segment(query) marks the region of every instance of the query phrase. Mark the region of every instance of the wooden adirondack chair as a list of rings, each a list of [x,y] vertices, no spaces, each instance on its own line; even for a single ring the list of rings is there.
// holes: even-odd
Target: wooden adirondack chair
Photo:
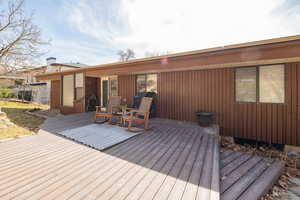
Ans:
[[[132,128],[132,122],[143,123],[144,123],[144,127],[146,131],[147,130],[149,129],[149,119],[150,111],[152,103],[152,98],[148,97],[143,97],[138,109],[133,109],[129,111],[130,113],[129,115],[125,116],[123,116],[123,121],[126,125],[126,122],[128,122],[128,130],[131,131],[136,132],[137,130],[136,128]]]
[[[94,121],[96,123],[103,123],[107,121],[109,121],[110,125],[112,122],[112,118],[114,113],[118,112],[120,110],[121,98],[120,96],[111,96],[109,100],[109,102],[107,106],[106,107],[96,106],[96,109]],[[106,119],[103,121],[97,122],[97,117],[102,117]]]

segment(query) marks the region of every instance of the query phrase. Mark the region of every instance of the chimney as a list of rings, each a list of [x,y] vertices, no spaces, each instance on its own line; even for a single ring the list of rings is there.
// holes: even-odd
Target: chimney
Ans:
[[[56,63],[56,58],[54,57],[50,57],[46,59],[47,65],[48,66],[49,66],[54,63]]]

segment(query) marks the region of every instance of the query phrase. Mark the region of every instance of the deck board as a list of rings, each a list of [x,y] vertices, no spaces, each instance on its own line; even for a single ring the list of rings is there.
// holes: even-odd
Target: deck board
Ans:
[[[123,161],[117,158],[121,158],[126,159],[122,156],[127,155],[134,155],[134,152],[139,148],[147,148],[148,143],[146,143],[135,141],[135,143],[131,143],[132,145],[136,144],[130,149],[129,147],[123,146],[119,148],[115,148],[110,152],[114,153],[114,156],[110,156],[109,154],[101,154],[101,157],[109,157],[109,160],[106,160],[106,162],[102,162],[104,166],[100,165],[100,169],[96,172],[88,176],[90,174],[88,174],[84,177],[89,177],[93,179],[93,178],[97,177],[97,180],[101,181],[102,180],[106,178],[104,177],[109,177],[109,175],[114,173],[117,169],[121,167],[121,166],[120,162]],[[69,183],[68,180],[70,179],[60,181],[53,186],[51,187],[47,187],[44,191],[40,192],[39,197],[40,198],[49,195],[53,196],[58,195],[63,192],[67,192],[69,186],[72,191],[68,191],[68,193],[72,192],[74,193],[79,192],[78,187],[78,186],[81,177],[76,177],[78,178],[72,179]],[[151,141],[150,138],[146,138],[145,142],[149,142],[151,145],[151,142],[156,142],[159,138],[159,135],[158,138],[152,138],[153,140]],[[63,182],[67,182],[66,186]],[[80,191],[84,189],[84,187],[80,187],[79,188],[83,188]],[[79,194],[82,195],[83,191]],[[88,179],[84,180],[88,182]]]
[[[207,136],[203,136],[203,139],[200,146],[199,152],[196,159],[192,169],[191,174],[187,183],[182,199],[183,200],[195,199],[197,194],[199,182],[201,177],[201,172],[203,168],[205,156],[209,138]]]
[[[228,150],[222,150],[220,155],[217,135],[213,134],[215,129],[205,129],[193,124],[178,122],[170,120],[151,120],[152,130],[129,139],[102,152],[77,143],[54,134],[58,131],[62,131],[87,125],[91,123],[92,113],[84,113],[75,115],[61,116],[54,118],[49,118],[43,126],[39,134],[0,143],[0,199],[7,199],[123,199],[132,200],[145,199],[170,200],[207,199],[213,200],[224,199],[247,199],[251,200],[255,197],[259,197],[268,190],[270,186],[265,180],[273,183],[279,176],[282,165],[277,162],[267,161],[260,157]],[[256,194],[251,196],[251,190],[257,190]]]
[[[223,151],[220,156],[224,158],[221,161],[221,189],[220,191],[221,195],[221,199],[227,200],[254,200],[259,199],[265,194],[266,194],[281,174],[284,166],[283,162],[276,161],[251,154],[243,153],[235,154],[237,153],[232,153],[228,155],[228,151]],[[227,155],[221,155],[225,152]],[[231,160],[230,164],[227,160]]]
[[[152,151],[151,146],[155,145],[156,144],[158,140],[164,140],[169,138],[163,138],[161,137],[153,143],[152,144],[150,140],[149,142],[149,146],[148,144],[142,146],[138,146],[138,148],[134,151],[128,152],[131,154],[127,154],[124,156],[117,156],[123,160],[117,159],[115,159],[113,163],[111,162],[107,162],[105,167],[102,169],[97,170],[93,175],[95,176],[96,174],[97,178],[97,179],[93,181],[92,181],[85,187],[81,190],[81,194],[82,192],[88,194],[90,195],[88,196],[92,196],[91,192],[93,187],[96,187],[100,185],[104,182],[109,179],[113,179],[118,176],[117,173],[122,173],[122,171],[126,170],[126,166],[130,165],[129,164],[129,163],[125,161],[131,157],[131,159],[135,158],[138,159],[142,157],[143,158],[148,153]],[[72,196],[72,187],[70,187],[69,190],[66,190],[64,196],[66,195],[70,195]],[[143,150],[143,154],[138,155],[138,150],[138,149]],[[82,183],[87,183],[86,180],[82,180]],[[106,173],[103,173],[104,171],[105,170],[110,170]],[[116,154],[113,154],[112,157],[116,158],[118,158],[113,156]],[[126,157],[126,155],[130,155],[130,157]],[[77,196],[73,196],[72,198],[74,198]],[[140,150],[139,152],[142,153]],[[80,193],[77,194],[81,195]]]

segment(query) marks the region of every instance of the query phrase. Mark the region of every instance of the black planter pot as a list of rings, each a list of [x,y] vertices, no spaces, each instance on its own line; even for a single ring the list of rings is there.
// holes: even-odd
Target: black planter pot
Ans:
[[[211,125],[212,123],[213,125],[215,114],[212,112],[196,112],[196,117],[197,115],[198,122],[200,126],[207,127]]]

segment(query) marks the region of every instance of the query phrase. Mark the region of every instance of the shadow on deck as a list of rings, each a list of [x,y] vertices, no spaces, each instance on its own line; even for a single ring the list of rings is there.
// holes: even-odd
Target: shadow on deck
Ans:
[[[162,119],[152,119],[150,123],[152,130],[146,132],[102,152],[107,154],[103,160],[100,171],[96,170],[90,173],[95,175],[93,180],[87,183],[89,190],[84,192],[91,198],[97,197],[105,199],[101,194],[109,188],[102,186],[110,182],[111,184],[109,187],[115,199],[122,199],[118,194],[127,195],[130,200],[132,196],[138,195],[140,199],[165,199],[169,196],[173,199],[191,199],[195,198],[206,199],[219,199],[219,155],[218,134],[216,128],[202,128],[195,124]],[[92,113],[83,113],[70,116],[61,116],[57,118],[49,119],[42,128],[48,132],[56,133],[81,126],[87,125],[91,123]]]
[[[224,151],[219,155],[219,145],[216,129],[205,129],[191,123],[185,123],[169,120],[153,119],[151,123],[153,129],[101,152],[54,135],[62,131],[91,124],[92,112],[49,118],[42,127],[38,135],[0,144],[1,153],[0,168],[0,199],[20,198],[43,199],[170,199],[256,199],[267,191],[280,173],[280,165],[275,162],[241,153]],[[249,195],[254,188],[255,195]],[[271,182],[265,177],[272,176]]]

